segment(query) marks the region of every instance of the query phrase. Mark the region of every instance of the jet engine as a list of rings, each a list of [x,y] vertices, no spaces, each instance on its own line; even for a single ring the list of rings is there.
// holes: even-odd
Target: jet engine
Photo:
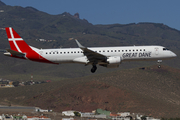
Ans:
[[[112,57],[108,57],[107,62],[110,64],[120,64],[121,62],[121,58],[118,56],[114,56]]]
[[[115,68],[119,67],[119,65],[121,62],[121,58],[118,56],[114,56],[112,57],[108,57],[107,62],[109,63],[107,64],[102,64],[100,65],[108,68]]]

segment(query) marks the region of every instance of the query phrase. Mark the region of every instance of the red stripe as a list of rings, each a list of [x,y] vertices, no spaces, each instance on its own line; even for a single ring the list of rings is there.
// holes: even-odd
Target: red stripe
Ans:
[[[42,62],[47,63],[56,64],[58,63],[54,63],[50,61],[39,55],[39,54],[32,50],[33,51],[29,51],[26,55],[27,58],[33,61]]]
[[[32,49],[25,41],[21,40],[20,41],[16,41],[16,42],[19,47],[19,49],[23,52],[21,53],[26,53],[26,57],[30,60],[40,62],[51,63],[56,64],[48,60],[41,56],[33,50]]]
[[[15,46],[13,41],[9,41],[9,42],[11,49],[18,52],[17,48]]]
[[[31,60],[34,61],[40,62],[51,63],[56,64],[48,60],[41,56],[33,50],[32,49],[25,41],[21,40],[20,41],[16,41],[16,42],[19,47],[19,49],[23,52],[21,53],[26,53],[26,57]]]
[[[4,29],[6,29],[7,36],[8,38],[12,38],[10,32],[9,28],[8,27]]]
[[[16,39],[16,43],[21,51],[23,52],[32,51],[32,50],[29,46],[24,40],[21,40],[17,41]]]

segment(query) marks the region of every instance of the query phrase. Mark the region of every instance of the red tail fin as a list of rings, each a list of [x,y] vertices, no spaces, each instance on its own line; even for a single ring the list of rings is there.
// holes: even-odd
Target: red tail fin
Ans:
[[[13,28],[9,27],[7,27],[6,30],[7,35],[11,49],[15,51],[23,53],[28,51],[31,50],[30,46],[19,36]]]
[[[9,27],[7,27],[6,30],[9,42],[11,49],[12,50],[7,50],[13,57],[24,58],[35,61],[49,63],[57,64],[58,63],[54,63],[48,60],[42,56],[37,52],[39,52],[38,49],[34,50],[19,36],[13,28]],[[9,55],[8,53],[7,55]]]

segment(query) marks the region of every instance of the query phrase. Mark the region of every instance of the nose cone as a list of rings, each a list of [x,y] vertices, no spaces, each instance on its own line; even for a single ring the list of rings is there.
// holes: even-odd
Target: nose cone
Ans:
[[[175,54],[176,53],[171,52],[171,56],[174,58],[178,56]]]

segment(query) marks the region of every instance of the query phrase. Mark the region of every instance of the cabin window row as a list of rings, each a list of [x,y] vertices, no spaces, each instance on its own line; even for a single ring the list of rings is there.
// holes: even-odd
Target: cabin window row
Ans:
[[[72,51],[70,52],[49,52],[49,54],[63,54],[76,53],[83,53],[83,51],[73,51],[75,52]],[[48,54],[48,52],[45,53]]]
[[[131,52],[134,51],[132,52],[138,51],[136,52],[141,51],[145,51],[145,49],[139,49],[141,50],[137,49],[136,50],[132,49],[134,50],[107,50],[107,52],[122,52],[120,51],[125,52]],[[105,50],[104,50],[102,51],[94,51],[96,52],[100,52],[98,53],[105,52]]]
[[[138,49],[134,50],[135,49],[131,50],[107,50],[106,52],[122,52],[120,51],[125,52],[133,52],[138,51],[136,52],[141,51],[145,51],[145,49]],[[83,53],[83,51],[72,51],[70,52],[49,52],[49,54],[63,54],[76,53]],[[104,50],[102,51],[94,51],[96,52],[100,52],[98,53],[104,52],[106,51]],[[45,53],[48,54],[48,52]]]

